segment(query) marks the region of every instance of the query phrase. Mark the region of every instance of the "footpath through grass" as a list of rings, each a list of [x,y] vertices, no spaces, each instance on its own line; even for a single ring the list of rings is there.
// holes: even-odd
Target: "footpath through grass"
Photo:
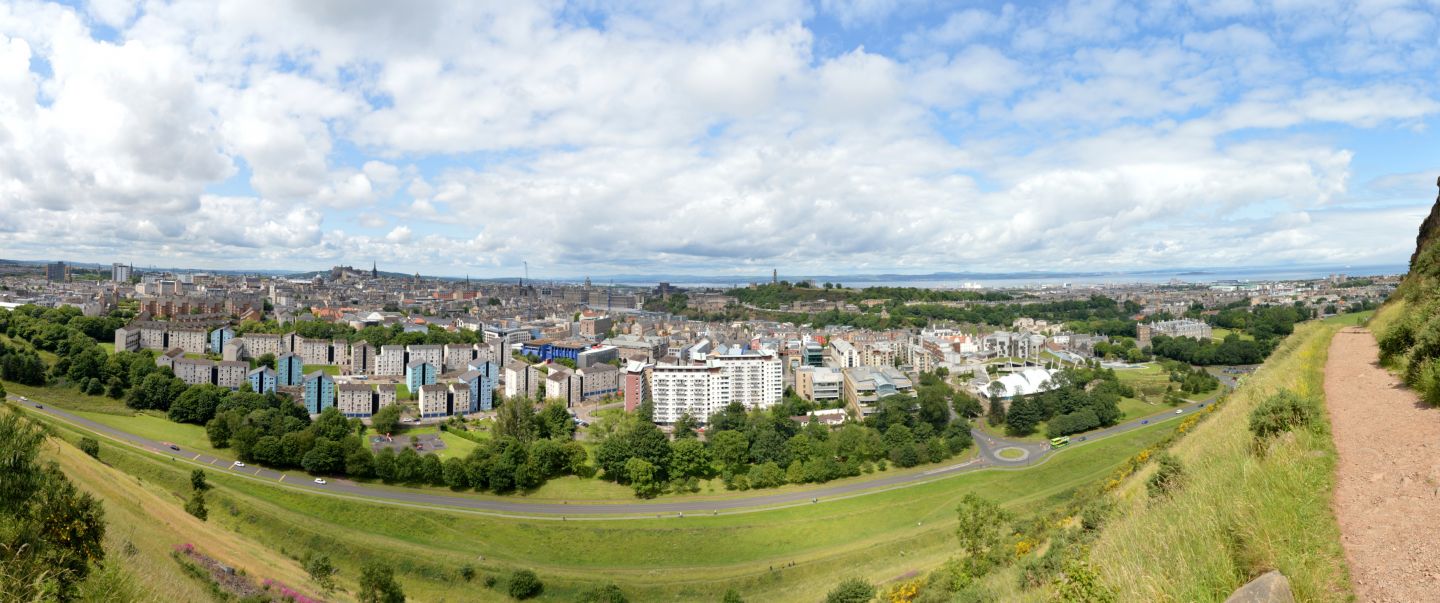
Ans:
[[[1131,454],[1169,432],[1169,426],[1158,425],[1060,451],[1041,466],[1020,470],[986,470],[905,488],[846,499],[765,511],[677,518],[555,521],[496,517],[436,509],[399,506],[305,493],[212,470],[214,484],[211,520],[292,556],[311,549],[332,553],[347,576],[353,576],[362,560],[376,558],[393,563],[414,600],[469,600],[493,593],[455,578],[459,567],[470,563],[483,573],[502,573],[520,567],[536,569],[546,581],[547,599],[568,600],[585,587],[614,580],[635,600],[710,599],[732,586],[754,600],[805,600],[827,591],[837,579],[856,574],[880,583],[912,571],[926,571],[954,553],[954,506],[965,493],[980,493],[1023,515],[1067,501],[1074,489],[1102,478]],[[103,458],[116,467],[177,494],[185,493],[190,465],[102,440]],[[81,431],[50,420],[67,437],[78,437]]]
[[[1254,454],[1248,423],[1249,414],[1260,401],[1281,390],[1290,390],[1305,396],[1323,397],[1323,369],[1330,340],[1339,329],[1364,318],[1353,314],[1299,325],[1261,369],[1246,378],[1225,404],[1170,450],[1183,464],[1186,476],[1183,488],[1163,499],[1150,499],[1144,485],[1154,466],[1134,474],[1113,496],[1120,509],[1093,548],[1092,560],[1104,583],[1123,601],[1222,601],[1247,581],[1273,568],[1288,576],[1298,601],[1345,601],[1352,596],[1337,525],[1329,507],[1336,457],[1323,410],[1317,427],[1277,439],[1264,454]]]

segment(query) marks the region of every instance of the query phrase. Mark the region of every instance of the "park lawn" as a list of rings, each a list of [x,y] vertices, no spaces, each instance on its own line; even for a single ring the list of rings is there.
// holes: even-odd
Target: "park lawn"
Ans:
[[[1254,337],[1248,333],[1220,327],[1214,327],[1212,330],[1212,338],[1216,340],[1222,340],[1231,334],[1236,334],[1242,340],[1254,341]]]
[[[481,574],[502,575],[515,568],[534,568],[546,584],[544,600],[571,600],[583,588],[615,581],[634,600],[706,600],[732,586],[751,600],[809,600],[830,589],[839,578],[855,575],[880,583],[933,568],[954,553],[954,507],[966,493],[980,493],[1025,516],[1066,503],[1074,489],[1100,480],[1130,455],[1171,431],[1157,425],[1056,452],[1046,463],[1024,470],[989,470],[958,475],[915,486],[850,498],[769,510],[660,519],[550,520],[492,516],[436,509],[397,508],[391,505],[303,492],[232,474],[213,472],[212,521],[293,556],[320,549],[332,555],[341,570],[341,585],[352,589],[360,562],[373,559],[392,564],[411,599],[422,600],[491,598],[495,594],[455,578],[458,567],[472,563]],[[103,454],[108,463],[181,496],[188,492],[188,466],[128,447],[110,445]],[[50,420],[72,439],[82,431]]]
[[[115,346],[113,342],[100,342],[98,345],[109,355],[113,355],[115,352]]]
[[[1121,423],[1123,423],[1172,410],[1174,408],[1167,405],[1161,404],[1152,404],[1133,398],[1120,398],[1119,407],[1122,413]]]
[[[75,415],[136,435],[150,439],[176,444],[184,451],[228,458],[235,457],[233,451],[215,449],[211,444],[203,426],[172,422],[165,415],[157,411],[140,411],[128,416],[77,410],[72,411]]]
[[[1049,439],[1046,434],[1047,422],[1044,421],[1037,423],[1035,432],[1026,436],[1015,436],[1007,434],[1003,425],[999,426],[991,426],[982,416],[974,422],[983,432],[993,436],[1010,440],[1035,443],[1048,441]]]
[[[474,442],[460,437],[448,432],[440,432],[440,438],[445,444],[445,448],[435,452],[442,460],[452,458],[465,458],[479,445]]]
[[[68,410],[80,410],[110,414],[126,415],[136,412],[124,405],[123,401],[103,396],[92,396],[81,393],[74,388],[50,386],[30,386],[4,380],[3,385],[9,394],[27,397],[33,401]]]
[[[340,367],[335,365],[307,365],[303,367],[307,375],[315,370],[318,370],[330,376],[338,376],[340,373]]]
[[[403,382],[395,384],[397,400],[412,400],[410,391],[405,383]]]

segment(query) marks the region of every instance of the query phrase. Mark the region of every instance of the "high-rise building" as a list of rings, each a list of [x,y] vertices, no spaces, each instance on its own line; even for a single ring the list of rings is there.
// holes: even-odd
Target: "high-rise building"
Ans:
[[[46,270],[46,274],[48,282],[64,282],[69,280],[69,267],[63,262],[47,263]]]
[[[114,263],[112,267],[112,281],[117,282],[129,282],[133,274],[133,266],[120,263]]]
[[[783,363],[775,352],[747,350],[740,346],[720,345],[714,352],[705,354],[705,359],[687,364],[658,364],[649,368],[649,395],[654,404],[654,420],[658,423],[670,424],[687,414],[703,422],[732,402],[739,402],[748,410],[770,408],[783,397]]]

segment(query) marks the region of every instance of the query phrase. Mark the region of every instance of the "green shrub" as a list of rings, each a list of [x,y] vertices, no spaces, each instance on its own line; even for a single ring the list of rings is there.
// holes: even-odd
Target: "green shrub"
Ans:
[[[1178,458],[1168,452],[1164,452],[1157,456],[1157,469],[1147,482],[1147,490],[1152,498],[1162,497],[1178,489],[1183,483],[1185,476],[1185,471]]]
[[[79,447],[81,451],[94,458],[98,458],[99,452],[99,444],[97,440],[89,437],[82,437],[79,442]]]
[[[1306,427],[1314,422],[1316,413],[1314,402],[1306,399],[1291,391],[1283,391],[1269,397],[1258,405],[1251,413],[1249,423],[1250,430],[1259,440],[1301,427]]]
[[[537,596],[543,591],[543,585],[532,570],[517,570],[510,577],[508,588],[508,593],[513,599],[524,600]]]
[[[1401,320],[1397,321],[1378,337],[1378,343],[1381,361],[1388,363],[1403,355],[1414,345],[1415,337],[1413,329],[1407,320]]]
[[[583,592],[578,600],[581,603],[628,603],[628,599],[620,588],[613,583],[591,589]]]
[[[859,578],[849,578],[842,582],[828,593],[825,599],[826,603],[865,603],[870,601],[876,596],[876,588],[866,580]]]
[[[1440,406],[1440,358],[1426,360],[1421,366],[1420,372],[1415,386],[1423,400],[1431,406]]]

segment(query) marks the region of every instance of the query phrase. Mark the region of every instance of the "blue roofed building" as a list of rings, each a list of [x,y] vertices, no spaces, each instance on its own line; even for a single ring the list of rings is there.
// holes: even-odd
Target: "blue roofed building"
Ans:
[[[469,389],[469,408],[466,413],[494,410],[494,391],[498,386],[498,366],[494,362],[485,362],[474,362],[470,364],[471,370],[461,374],[458,379]]]
[[[223,326],[210,332],[209,337],[209,348],[211,353],[219,355],[223,354],[224,350],[235,337],[235,332],[230,326]]]
[[[304,401],[308,412],[313,415],[321,413],[324,409],[335,406],[336,385],[334,379],[322,371],[317,370],[304,377]]]
[[[248,383],[253,391],[257,393],[271,393],[275,391],[277,384],[277,374],[275,370],[267,366],[262,366],[250,371],[247,376]]]
[[[277,384],[280,386],[297,386],[301,385],[304,378],[303,365],[303,361],[300,356],[292,353],[286,353],[277,358],[276,362]]]
[[[418,392],[421,386],[435,384],[437,379],[438,371],[436,365],[430,362],[421,360],[411,362],[407,365],[405,375],[407,388],[413,393]]]

